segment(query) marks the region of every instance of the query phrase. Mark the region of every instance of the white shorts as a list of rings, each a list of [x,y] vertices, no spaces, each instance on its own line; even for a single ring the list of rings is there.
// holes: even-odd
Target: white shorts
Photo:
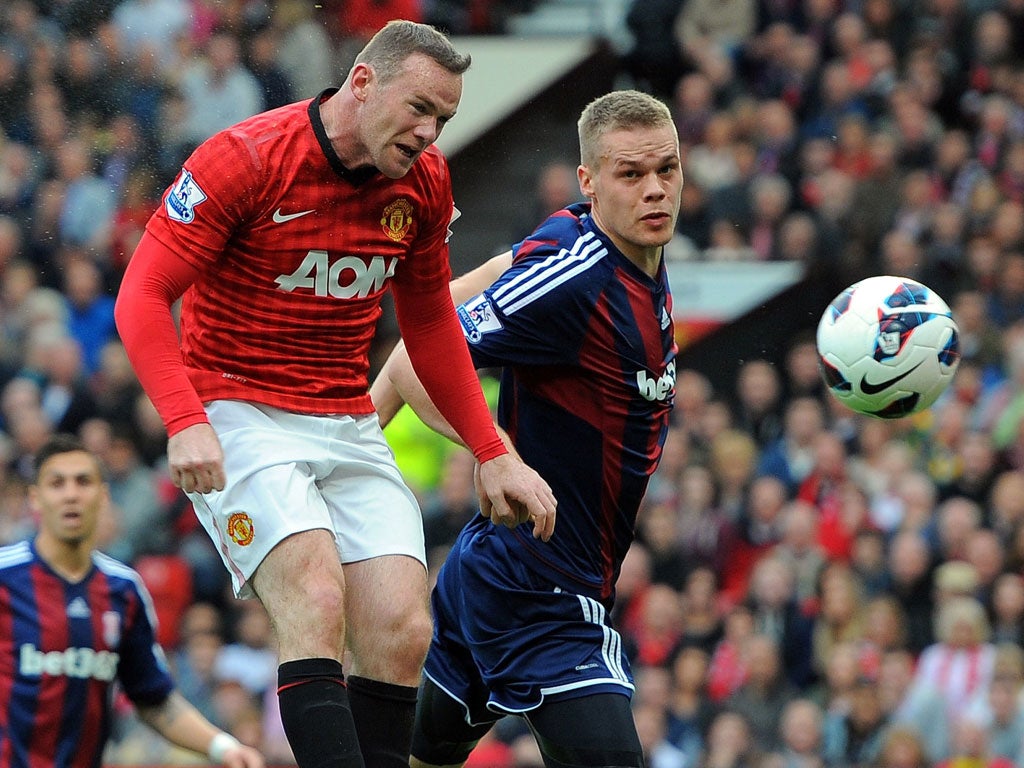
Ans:
[[[188,494],[197,516],[212,539],[232,578],[235,595],[244,599],[256,596],[249,582],[256,569],[273,547],[291,534],[320,528],[333,532],[341,563],[350,563],[386,555],[409,555],[426,565],[422,519],[417,500],[405,484],[375,414],[363,416],[298,414],[251,402],[219,400],[205,404],[209,420],[217,433],[225,455],[226,485],[224,491]]]

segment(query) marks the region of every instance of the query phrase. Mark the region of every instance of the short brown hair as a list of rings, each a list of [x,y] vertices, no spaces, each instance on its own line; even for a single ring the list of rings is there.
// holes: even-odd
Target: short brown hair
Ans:
[[[584,109],[577,123],[578,128],[581,162],[585,165],[595,165],[599,159],[597,155],[597,146],[601,137],[609,131],[641,127],[647,128],[668,125],[674,126],[670,110],[662,101],[648,94],[634,90],[620,90],[606,94],[590,102]]]
[[[35,453],[34,460],[35,480],[38,481],[39,473],[45,463],[54,456],[67,453],[83,452],[89,454],[96,464],[98,473],[102,474],[99,461],[85,446],[83,442],[76,436],[64,433],[56,433]]]
[[[426,55],[453,74],[463,74],[471,64],[471,55],[459,53],[443,34],[431,26],[406,20],[392,20],[377,32],[356,56],[355,63],[365,63],[371,67],[382,82],[386,82],[396,75],[404,61],[410,56],[417,53]]]

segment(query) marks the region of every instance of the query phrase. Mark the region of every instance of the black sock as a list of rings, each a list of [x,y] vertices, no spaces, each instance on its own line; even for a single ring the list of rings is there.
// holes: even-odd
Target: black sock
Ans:
[[[336,660],[325,658],[310,658],[284,662],[279,666],[278,689],[282,723],[299,768],[364,768],[341,664]]]
[[[348,689],[352,712],[362,752],[367,768],[408,768],[417,696],[417,688],[387,683],[351,675],[348,679]]]

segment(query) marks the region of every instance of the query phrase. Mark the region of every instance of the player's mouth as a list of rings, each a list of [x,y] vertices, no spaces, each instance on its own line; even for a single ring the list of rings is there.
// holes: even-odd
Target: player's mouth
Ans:
[[[396,146],[400,153],[401,153],[410,159],[415,159],[420,152],[420,150],[409,145],[398,143]]]
[[[647,214],[641,217],[642,221],[660,224],[670,219],[671,217],[669,213],[659,211]]]

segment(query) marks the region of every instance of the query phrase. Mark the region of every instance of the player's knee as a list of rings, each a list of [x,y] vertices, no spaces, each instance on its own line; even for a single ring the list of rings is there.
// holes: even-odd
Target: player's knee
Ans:
[[[393,646],[395,650],[393,663],[401,666],[417,676],[425,658],[430,644],[432,632],[432,623],[429,613],[425,610],[410,613],[401,620],[396,635],[396,641]]]
[[[405,634],[407,643],[416,655],[425,657],[430,643],[433,629],[432,619],[428,611],[424,610],[409,616],[405,624]]]
[[[334,637],[344,630],[345,603],[343,586],[328,578],[310,578],[304,581],[300,594],[294,595],[292,603],[296,609],[296,613],[301,613],[304,618],[297,622],[306,631],[315,634],[327,634]]]

